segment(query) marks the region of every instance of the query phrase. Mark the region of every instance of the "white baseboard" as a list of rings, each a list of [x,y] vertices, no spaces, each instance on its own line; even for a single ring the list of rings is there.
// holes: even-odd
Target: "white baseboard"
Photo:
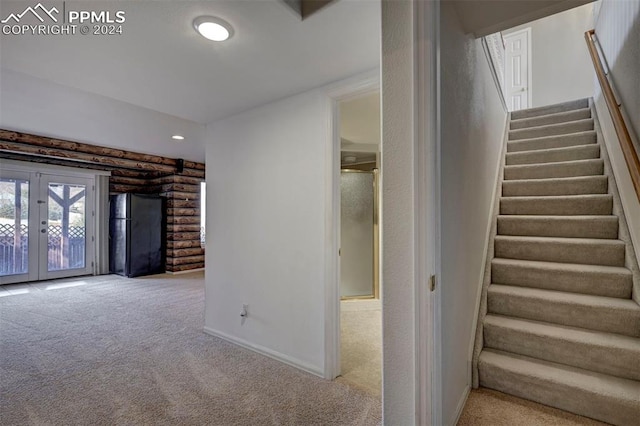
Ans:
[[[166,274],[176,275],[187,274],[187,273],[200,272],[205,270],[205,268],[196,268],[198,269],[193,269],[182,271],[174,271],[176,272],[170,271],[166,271]]]
[[[250,350],[275,360],[320,377],[324,379],[324,372],[314,366],[289,356],[265,347],[247,341],[207,327],[203,327],[205,333],[222,339],[239,346]]]
[[[470,393],[471,388],[468,384],[464,390],[459,401],[455,411],[453,421],[448,423],[450,425],[457,425],[462,413],[467,400]]]

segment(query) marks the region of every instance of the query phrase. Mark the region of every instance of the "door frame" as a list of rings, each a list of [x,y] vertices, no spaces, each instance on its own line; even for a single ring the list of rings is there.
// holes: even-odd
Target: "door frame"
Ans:
[[[527,36],[526,38],[527,50],[527,105],[520,109],[532,108],[532,34],[532,27],[527,27],[520,30],[508,33],[502,35],[505,39],[525,33]],[[505,77],[505,91],[504,95],[507,99],[507,108],[510,113],[512,109],[508,92],[507,75],[508,77],[507,68],[507,63],[510,57],[509,50],[505,49],[504,61]]]
[[[441,194],[440,190],[441,150],[441,114],[440,101],[441,97],[440,52],[440,0],[415,2],[413,12],[415,29],[414,42],[414,73],[412,85],[414,89],[414,168],[414,243],[415,345],[416,375],[415,398],[415,424],[443,425],[442,402],[441,304],[442,285],[441,280]],[[430,288],[433,279],[434,288]]]
[[[341,154],[339,103],[344,101],[357,98],[380,90],[380,78],[378,70],[351,78],[336,85],[332,85],[326,88],[325,92],[327,96],[327,107],[329,111],[328,133],[329,139],[326,145],[326,191],[325,195],[327,208],[325,216],[325,257],[326,261],[325,278],[325,359],[324,378],[332,380],[340,375],[340,356],[341,352],[340,343],[340,261],[339,257],[340,241],[340,188]]]
[[[92,250],[87,249],[85,262],[93,263],[90,274],[97,275],[99,251],[105,248],[100,244],[98,232],[102,227],[101,223],[104,219],[104,214],[98,213],[98,208],[101,204],[98,199],[105,196],[105,188],[101,188],[97,181],[99,176],[110,176],[111,172],[98,170],[77,168],[53,165],[10,160],[0,158],[0,170],[14,172],[24,175],[31,176],[35,174],[44,175],[52,175],[76,178],[89,179],[93,187],[93,196],[92,205],[87,205],[87,223],[90,222],[95,238],[88,243],[93,246]],[[15,281],[10,278],[1,280],[0,285],[15,283],[30,282],[50,279],[61,278],[63,274],[55,274],[48,278],[39,277],[40,271],[34,272],[28,271],[26,280]],[[39,193],[41,180],[33,186],[30,184],[30,207],[36,193],[31,188],[36,188]],[[35,225],[33,229],[40,229],[37,219],[30,211],[29,226]],[[36,254],[29,253],[29,262],[39,262],[39,248]],[[29,243],[34,241],[39,245],[39,232],[33,238],[30,232]]]

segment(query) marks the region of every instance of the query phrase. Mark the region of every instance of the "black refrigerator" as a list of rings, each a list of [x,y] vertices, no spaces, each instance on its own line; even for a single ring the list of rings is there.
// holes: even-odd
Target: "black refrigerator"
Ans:
[[[110,252],[110,272],[129,277],[134,277],[165,272],[165,243],[166,239],[165,218],[165,198],[158,196],[134,194],[120,194],[110,197],[110,223],[109,230]]]

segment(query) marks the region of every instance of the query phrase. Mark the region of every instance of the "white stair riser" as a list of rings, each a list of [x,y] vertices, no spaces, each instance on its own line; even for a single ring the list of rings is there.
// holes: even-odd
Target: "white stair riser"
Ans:
[[[510,141],[560,135],[593,130],[594,128],[594,123],[592,119],[587,119],[585,120],[580,120],[572,122],[523,129],[515,130],[510,130],[508,136]]]
[[[596,144],[597,140],[597,135],[595,131],[586,131],[588,132],[583,132],[566,135],[537,138],[514,141],[507,142],[507,153],[516,152],[551,149],[558,148],[591,144]]]
[[[599,194],[606,194],[608,191],[608,178],[605,176],[589,176],[583,177],[553,179],[535,180],[519,180],[503,181],[502,186],[502,196],[508,197],[517,196],[547,196],[570,195]]]

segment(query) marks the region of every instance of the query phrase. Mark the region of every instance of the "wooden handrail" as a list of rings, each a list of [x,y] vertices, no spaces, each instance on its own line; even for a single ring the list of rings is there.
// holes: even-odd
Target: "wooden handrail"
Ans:
[[[628,167],[638,200],[640,201],[640,160],[631,139],[629,131],[614,95],[612,88],[608,80],[596,48],[593,36],[596,30],[590,30],[585,33],[585,37],[590,55],[593,62],[596,74],[613,121],[614,127],[616,131],[626,163]]]

